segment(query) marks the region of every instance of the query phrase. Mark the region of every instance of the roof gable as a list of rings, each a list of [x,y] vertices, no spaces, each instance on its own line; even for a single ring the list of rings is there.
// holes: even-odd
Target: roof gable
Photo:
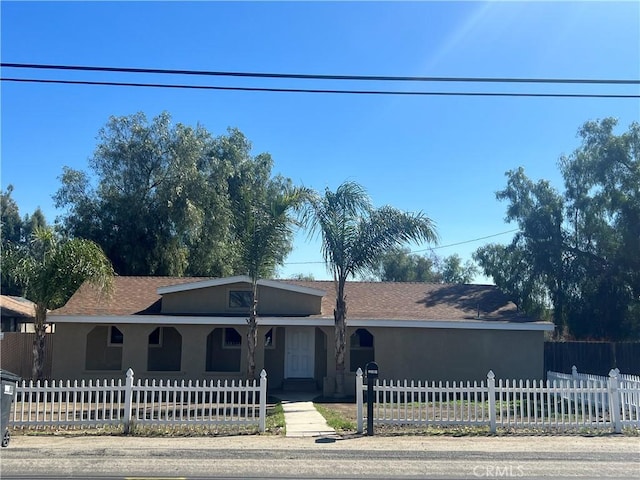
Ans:
[[[160,287],[157,289],[157,293],[160,295],[220,286],[225,286],[240,283],[245,283],[251,285],[252,282],[251,277],[244,275],[230,277],[209,279]],[[257,282],[258,286],[267,286],[272,288],[321,297],[325,295],[325,291],[313,288],[276,281],[271,280],[259,279]]]

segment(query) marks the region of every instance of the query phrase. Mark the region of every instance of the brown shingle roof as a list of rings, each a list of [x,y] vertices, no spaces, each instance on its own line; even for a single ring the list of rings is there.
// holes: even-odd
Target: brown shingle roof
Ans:
[[[21,317],[31,319],[35,318],[35,307],[34,303],[22,297],[16,297],[4,295],[0,295],[0,310],[2,316],[13,317]]]
[[[479,319],[523,322],[533,320],[519,314],[514,304],[493,285],[464,285],[388,282],[348,282],[346,288],[348,312],[347,317],[353,319],[422,320],[454,320]],[[161,296],[157,294],[158,287],[195,282],[207,278],[147,277],[115,277],[113,291],[109,297],[101,296],[88,284],[82,286],[64,307],[54,311],[52,315],[129,315],[151,313],[158,313]],[[322,317],[332,317],[335,300],[335,289],[332,281],[314,281],[280,280],[284,283],[323,290],[327,293],[322,300]]]
[[[517,311],[516,307],[497,287],[489,285],[472,285],[396,282],[347,282],[346,289],[348,318],[357,319],[438,320],[491,319],[526,321]],[[336,297],[333,281],[319,282],[288,281],[288,283],[322,289],[327,292],[322,302],[323,315],[332,315]]]

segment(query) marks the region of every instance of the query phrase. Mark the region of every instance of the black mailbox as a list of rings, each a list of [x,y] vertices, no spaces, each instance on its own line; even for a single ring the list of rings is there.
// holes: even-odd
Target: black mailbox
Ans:
[[[373,406],[374,402],[374,385],[375,381],[378,377],[378,364],[372,361],[367,363],[365,366],[365,371],[367,382],[367,435],[371,436],[374,435],[373,419],[374,415],[374,410]]]
[[[367,378],[376,379],[378,378],[378,366],[376,362],[370,362],[366,364],[365,369],[365,374]]]

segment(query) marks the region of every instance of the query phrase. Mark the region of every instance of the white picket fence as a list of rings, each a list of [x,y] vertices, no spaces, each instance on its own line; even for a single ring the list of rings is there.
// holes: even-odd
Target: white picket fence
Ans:
[[[606,381],[594,380],[557,379],[544,381],[523,381],[496,379],[492,371],[488,373],[486,382],[435,382],[375,380],[373,386],[373,425],[463,426],[488,426],[491,432],[495,433],[498,427],[505,429],[525,428],[538,430],[559,431],[587,429],[610,429],[618,433],[624,428],[640,429],[640,405],[625,399],[637,399],[640,394],[640,383],[619,380],[618,372],[612,370]],[[356,372],[357,428],[359,433],[363,432],[365,420],[364,395],[369,388],[364,382],[362,370]]]
[[[114,425],[122,425],[126,433],[135,425],[175,425],[188,426],[239,425],[246,426],[257,425],[260,431],[264,433],[266,426],[267,376],[265,370],[261,372],[260,381],[225,380],[211,381],[134,381],[134,372],[129,368],[124,385],[122,380],[47,382],[20,382],[16,387],[10,424],[15,428],[41,428],[45,426],[80,428]]]
[[[627,374],[621,374],[619,369],[613,369],[618,375],[620,395],[620,402],[624,409],[636,407],[640,407],[640,376]],[[571,374],[551,371],[547,371],[547,380],[562,382],[573,381],[584,381],[585,383],[593,385],[604,384],[608,383],[608,377],[593,374],[583,373],[579,373],[576,366],[573,365]],[[609,403],[608,394],[601,399],[598,397],[593,400],[599,402],[599,406],[607,411],[609,407]],[[565,400],[572,401],[570,396]]]

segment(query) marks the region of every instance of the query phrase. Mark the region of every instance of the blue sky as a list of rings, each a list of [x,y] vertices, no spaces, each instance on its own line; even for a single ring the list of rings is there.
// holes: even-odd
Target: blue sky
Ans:
[[[505,186],[505,171],[523,166],[531,179],[543,178],[562,188],[557,162],[561,154],[570,154],[579,144],[576,132],[585,121],[611,116],[619,118],[619,132],[640,119],[640,99],[532,98],[338,95],[204,91],[142,88],[1,83],[1,186],[14,185],[13,195],[23,215],[40,206],[51,223],[57,215],[51,197],[57,190],[63,165],[86,170],[96,143],[97,133],[111,115],[127,115],[142,111],[150,118],[167,110],[176,122],[204,126],[215,135],[224,134],[227,127],[238,127],[253,143],[254,153],[270,152],[277,172],[315,189],[334,188],[346,179],[364,184],[376,205],[390,204],[405,210],[426,212],[437,224],[441,239],[438,255],[457,253],[466,258],[487,240],[446,247],[515,228],[503,221],[506,205],[495,200],[495,192]],[[1,2],[1,62],[230,71],[355,75],[621,79],[640,79],[640,2],[190,2]],[[2,77],[54,78],[247,86],[449,91],[487,91],[579,93],[640,93],[638,86],[351,83],[285,80],[140,76],[117,74],[39,72],[2,68]],[[311,273],[318,279],[327,278],[318,243],[298,234],[294,250],[280,274]],[[489,240],[508,243],[509,233]]]

